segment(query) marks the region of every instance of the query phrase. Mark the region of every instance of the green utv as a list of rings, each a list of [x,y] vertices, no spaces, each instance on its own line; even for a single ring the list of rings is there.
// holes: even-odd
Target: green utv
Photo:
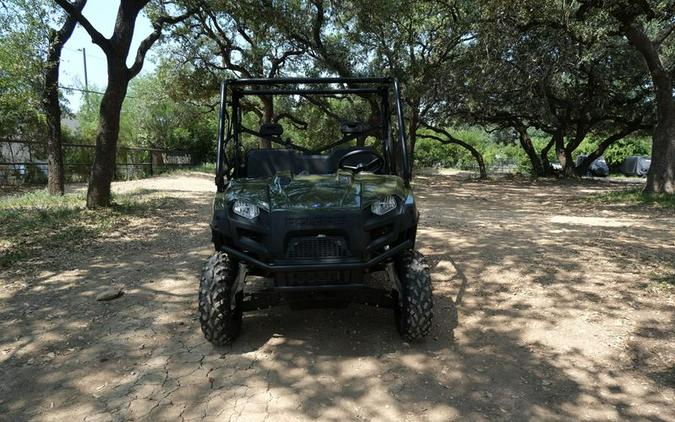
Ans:
[[[204,336],[215,345],[229,344],[240,334],[243,312],[270,307],[284,301],[293,308],[340,306],[356,301],[393,309],[398,330],[405,340],[419,340],[427,335],[431,327],[433,301],[429,267],[414,246],[419,215],[411,187],[411,160],[406,143],[399,83],[390,78],[278,78],[228,80],[222,84],[216,172],[217,193],[214,202],[211,229],[216,253],[207,261],[201,280],[199,294],[199,317]],[[310,140],[313,131],[289,112],[254,131],[248,111],[252,101],[264,100],[277,107],[276,99],[287,109],[317,106],[324,127],[334,126],[336,136]],[[340,116],[329,109],[331,102],[342,104],[349,98],[360,100],[379,113],[370,125]],[[248,275],[272,279],[269,288],[244,294]],[[385,282],[378,288],[372,286],[367,275],[377,271],[383,272]],[[283,136],[285,129],[296,134],[297,139]]]

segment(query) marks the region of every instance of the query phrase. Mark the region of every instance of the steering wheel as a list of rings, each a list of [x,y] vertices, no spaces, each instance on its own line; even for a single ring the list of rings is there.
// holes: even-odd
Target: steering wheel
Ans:
[[[344,169],[351,170],[355,173],[358,173],[362,171],[377,172],[381,170],[384,165],[384,158],[374,151],[369,149],[364,148],[362,149],[357,149],[349,152],[340,158],[337,165],[339,169]],[[355,165],[351,165],[344,163],[349,159],[360,155],[369,156],[373,159],[369,161],[361,161]]]

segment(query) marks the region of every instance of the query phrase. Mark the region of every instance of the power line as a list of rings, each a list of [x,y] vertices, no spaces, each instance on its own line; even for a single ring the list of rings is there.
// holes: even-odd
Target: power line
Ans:
[[[69,87],[61,85],[59,85],[59,88],[70,91],[76,91],[84,93],[89,93],[101,95],[104,95],[104,93],[99,91],[93,91],[93,90],[77,88],[73,87]],[[130,95],[126,95],[126,98],[134,98],[136,97]]]
[[[76,88],[74,87],[69,87],[61,85],[59,85],[59,88],[70,91],[76,91],[84,93],[90,93],[102,95],[104,94],[103,92],[95,91],[87,89]]]
[[[102,60],[108,60],[104,57],[99,55],[88,53],[87,52],[87,57],[89,57]],[[81,53],[82,49],[76,49],[67,47],[63,47],[63,49],[68,51],[77,53]]]
[[[87,53],[86,55],[88,59],[93,59],[107,62],[107,59],[98,57],[96,56],[91,56],[91,55]],[[60,60],[62,61],[66,61],[75,60],[75,59],[71,57],[67,57],[61,56]]]

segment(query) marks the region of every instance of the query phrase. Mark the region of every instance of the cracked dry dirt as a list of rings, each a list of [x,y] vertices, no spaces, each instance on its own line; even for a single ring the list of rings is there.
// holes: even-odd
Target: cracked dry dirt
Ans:
[[[66,260],[47,250],[33,271],[13,269],[0,272],[0,421],[220,420],[224,421],[369,420],[633,420],[675,421],[674,299],[670,293],[653,288],[650,278],[675,273],[675,225],[672,211],[590,204],[582,198],[608,189],[606,184],[588,183],[560,186],[552,182],[496,181],[464,181],[458,176],[419,177],[416,182],[422,217],[417,243],[430,260],[435,284],[435,322],[430,337],[424,343],[407,345],[397,337],[390,311],[353,305],[346,309],[291,311],[284,307],[245,315],[243,336],[231,347],[215,348],[203,340],[195,314],[198,273],[211,251],[208,227],[212,177],[194,174],[115,184],[115,191],[142,189],[167,196],[166,206],[148,216],[129,220],[124,228],[94,240]],[[461,323],[453,338],[445,326],[450,299],[457,301]],[[123,287],[125,295],[108,303],[95,302],[95,295],[107,286]]]

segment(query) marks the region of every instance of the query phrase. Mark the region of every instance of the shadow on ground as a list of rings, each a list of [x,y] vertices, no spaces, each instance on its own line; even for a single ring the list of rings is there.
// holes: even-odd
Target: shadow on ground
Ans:
[[[390,311],[353,305],[346,309],[294,311],[282,307],[245,315],[243,336],[231,347],[215,348],[203,340],[196,319],[197,274],[211,251],[207,224],[211,197],[209,181],[187,176],[154,179],[144,188],[164,192],[168,197],[161,209],[129,221],[123,234],[98,238],[70,259],[55,262],[46,259],[39,269],[11,268],[0,273],[0,377],[0,420],[188,420],[193,419],[234,420],[506,420],[540,419],[553,420],[673,420],[673,299],[649,294],[649,271],[673,271],[675,230],[667,217],[636,209],[629,213],[587,207],[578,198],[607,189],[590,183],[579,186],[538,185],[517,181],[462,181],[456,177],[418,178],[422,216],[418,244],[431,262],[435,283],[435,324],[426,342],[408,345],[398,338]],[[123,287],[126,295],[110,303],[95,302],[95,295],[106,286]],[[446,328],[451,300],[459,304],[460,324],[454,335]]]

